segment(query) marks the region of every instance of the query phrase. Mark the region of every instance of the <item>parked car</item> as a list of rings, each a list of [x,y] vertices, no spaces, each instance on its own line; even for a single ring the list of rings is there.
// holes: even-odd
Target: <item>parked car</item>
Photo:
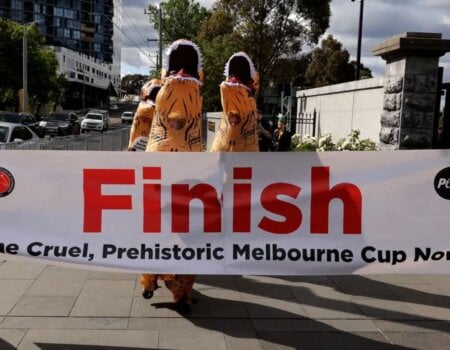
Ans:
[[[4,122],[20,124],[28,126],[31,129],[39,136],[42,136],[38,121],[36,119],[32,114],[28,113],[19,113],[3,111],[4,112],[0,112],[0,122]]]
[[[114,111],[119,109],[118,105],[114,104],[112,105],[111,105],[109,109],[111,110],[115,110]]]
[[[80,123],[78,115],[73,112],[63,112],[53,112],[48,114],[39,124],[43,134],[46,135],[57,136],[76,135],[80,134]]]
[[[124,111],[121,116],[121,120],[122,124],[128,123],[131,124],[133,120],[134,114],[132,111]]]
[[[109,128],[109,115],[108,111],[102,110],[90,110],[85,116],[81,123],[81,132],[94,131],[98,131],[102,133]]]
[[[32,140],[40,140],[37,134],[33,132],[30,128],[24,125],[15,123],[4,122],[0,122],[0,143],[20,142]]]

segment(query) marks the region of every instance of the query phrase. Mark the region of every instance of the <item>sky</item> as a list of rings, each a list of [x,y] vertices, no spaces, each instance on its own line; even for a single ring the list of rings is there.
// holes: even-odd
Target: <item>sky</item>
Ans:
[[[361,51],[361,62],[367,67],[371,69],[374,76],[380,76],[384,74],[385,62],[382,58],[373,56],[371,52],[376,45],[380,44],[390,37],[405,32],[425,32],[442,33],[442,38],[450,40],[450,0],[364,0],[363,29]],[[158,0],[136,0],[128,1],[124,0],[122,14],[122,54],[121,75],[140,73],[147,74],[156,61],[157,42],[150,42],[146,39],[158,39],[157,34],[148,21],[148,17],[143,11],[150,4],[157,4]],[[351,59],[356,60],[360,1],[342,0],[332,0],[330,25],[325,35],[331,34],[341,42],[351,55]],[[450,82],[450,52],[440,59],[440,66],[444,67],[444,82]],[[199,0],[200,4],[206,7],[210,7],[214,0]]]

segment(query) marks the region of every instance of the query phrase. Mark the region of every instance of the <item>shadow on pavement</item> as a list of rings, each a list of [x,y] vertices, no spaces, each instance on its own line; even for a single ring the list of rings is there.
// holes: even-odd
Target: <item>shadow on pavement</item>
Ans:
[[[6,341],[2,339],[0,339],[0,349],[3,350],[12,350],[16,349],[15,347]]]
[[[377,281],[360,275],[344,276],[328,276],[330,282],[334,283],[334,289],[345,294],[354,296],[367,297],[385,300],[405,302],[450,309],[450,296],[421,291],[400,285]],[[293,282],[299,282],[314,283],[314,278],[302,277],[297,277],[275,276],[277,278]]]
[[[141,348],[121,347],[110,346],[92,345],[81,345],[71,344],[39,343],[34,344],[42,350],[157,350],[154,348]],[[170,350],[169,348],[165,350]],[[0,347],[0,349],[4,349]]]
[[[417,315],[413,315],[397,310],[367,305],[362,307],[357,304],[350,301],[333,299],[321,296],[314,293],[307,286],[273,284],[254,280],[244,277],[236,277],[236,283],[239,291],[245,293],[267,298],[277,298],[273,291],[282,286],[290,288],[292,292],[292,299],[297,299],[300,305],[305,305],[319,308],[348,313],[355,313],[355,315],[363,315],[377,319],[388,320],[397,323],[407,323],[410,321],[415,321],[420,322],[421,327],[434,330],[450,333],[450,321]],[[273,278],[281,279],[293,282],[303,282],[326,286],[333,288],[339,292],[356,296],[361,296],[378,299],[396,301],[416,303],[443,308],[450,308],[450,297],[423,292],[404,287],[392,286],[392,288],[400,288],[405,296],[401,297],[388,288],[389,284],[358,276],[356,281],[347,280],[349,289],[341,290],[333,281],[327,280],[323,277],[294,277],[270,276]],[[200,283],[221,288],[227,288],[227,286],[214,279],[203,281],[200,279]]]
[[[267,306],[254,303],[214,298],[200,293],[196,291],[194,296],[199,298],[199,303],[191,306],[191,312],[180,312],[173,303],[151,303],[156,308],[166,308],[177,312],[197,327],[219,332],[235,338],[253,338],[263,342],[271,343],[296,349],[317,349],[326,350],[347,349],[382,350],[387,349],[408,350],[412,348],[392,344],[379,332],[368,332],[350,333],[339,330],[319,321]],[[249,307],[256,307],[262,312],[268,314],[277,314],[276,319],[271,318],[262,319],[263,322],[272,322],[277,323],[283,321],[290,325],[288,330],[272,331],[254,331],[251,322],[245,327],[240,327],[239,323],[243,319],[229,318],[215,319],[201,314],[197,309],[212,310],[220,304],[221,309],[234,310]],[[293,329],[292,324],[297,321],[308,323],[307,329]]]

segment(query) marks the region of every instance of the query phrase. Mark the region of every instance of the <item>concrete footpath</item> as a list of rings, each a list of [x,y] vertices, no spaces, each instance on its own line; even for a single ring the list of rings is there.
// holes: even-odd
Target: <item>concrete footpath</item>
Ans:
[[[21,261],[0,261],[0,349],[82,350],[189,349],[245,349],[347,349],[422,349],[431,350],[450,349],[450,276],[414,275],[336,276],[304,277],[222,276],[199,276],[195,288],[195,297],[199,298],[199,303],[193,306],[189,316],[180,315],[172,307],[170,295],[164,287],[158,290],[152,300],[144,300],[140,294],[140,287],[137,274],[103,272],[68,268]]]

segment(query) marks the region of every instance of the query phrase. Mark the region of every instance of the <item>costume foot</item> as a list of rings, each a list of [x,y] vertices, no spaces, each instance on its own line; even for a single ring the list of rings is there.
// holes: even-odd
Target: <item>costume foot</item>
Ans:
[[[175,303],[175,310],[181,314],[186,315],[191,313],[191,307],[190,309],[191,301],[189,298],[183,298],[181,299]]]
[[[144,299],[150,299],[152,298],[154,294],[153,291],[144,291],[146,290],[142,291],[142,295]]]

